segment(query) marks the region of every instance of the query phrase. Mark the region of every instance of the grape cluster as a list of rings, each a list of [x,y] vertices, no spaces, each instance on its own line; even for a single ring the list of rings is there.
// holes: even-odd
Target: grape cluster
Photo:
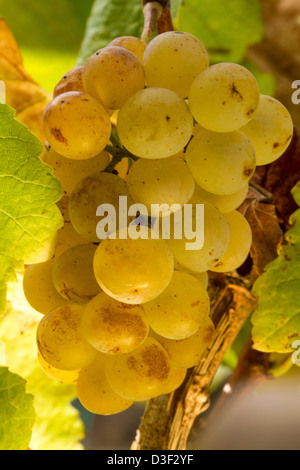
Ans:
[[[241,266],[248,257],[252,240],[250,225],[237,209],[246,197],[250,180],[257,166],[270,163],[282,155],[292,139],[293,123],[286,108],[275,99],[261,94],[255,77],[243,66],[232,63],[209,64],[208,54],[203,44],[191,34],[175,31],[159,35],[147,45],[135,37],[118,38],[91,56],[84,65],[70,70],[55,88],[53,99],[44,113],[44,128],[47,140],[43,161],[52,167],[64,190],[64,197],[57,204],[64,217],[64,227],[58,231],[55,252],[44,262],[26,266],[24,277],[24,293],[30,305],[43,315],[37,330],[38,357],[42,368],[53,379],[68,383],[76,383],[78,396],[84,407],[96,414],[114,414],[126,409],[136,401],[142,401],[173,391],[183,383],[188,369],[196,365],[213,340],[214,326],[210,317],[210,301],[208,293],[208,272],[232,272]],[[179,239],[171,232],[170,239],[151,237],[152,227],[146,224],[137,237],[128,237],[130,218],[125,226],[118,222],[115,228],[116,236],[99,240],[96,229],[99,218],[97,208],[103,204],[112,204],[118,215],[121,196],[126,196],[129,204],[142,204],[149,211],[154,203],[160,207],[155,215],[160,221],[168,215],[173,222],[177,213],[169,208],[189,205],[194,210],[198,204],[204,204],[204,243],[201,249],[187,250],[188,237],[184,232]],[[109,151],[117,135],[118,149],[129,157],[109,173],[112,157]],[[190,215],[195,222],[195,209]]]

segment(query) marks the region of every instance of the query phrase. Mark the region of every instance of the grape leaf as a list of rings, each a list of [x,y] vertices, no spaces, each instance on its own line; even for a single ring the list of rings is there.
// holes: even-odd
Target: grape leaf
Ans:
[[[54,247],[56,232],[63,225],[62,215],[55,204],[62,196],[62,187],[58,180],[54,177],[50,168],[41,162],[39,158],[44,149],[42,143],[23,125],[15,119],[15,111],[7,105],[0,105],[0,176],[1,180],[0,193],[0,297],[2,301],[0,311],[4,308],[3,302],[5,287],[5,283],[15,278],[15,269],[20,269],[25,261],[29,262],[33,260],[44,261]]]
[[[261,11],[261,4],[260,0],[219,0],[185,0],[182,4],[175,23],[176,29],[189,32],[198,37],[205,45],[210,55],[212,63],[225,61],[232,62],[239,62],[243,59],[248,45],[259,42],[263,36],[263,25]]]
[[[300,339],[300,300],[299,296],[300,288],[300,208],[291,216],[291,222],[294,224],[292,229],[285,234],[286,244],[283,244],[279,250],[279,256],[267,266],[264,274],[258,278],[254,285],[253,292],[258,298],[258,307],[252,318],[254,348],[259,351],[265,352],[288,353],[293,351],[292,345],[295,340]],[[295,200],[300,206],[300,183],[292,191]]]
[[[7,367],[0,367],[0,450],[26,450],[30,442],[32,432],[32,428],[35,420],[35,412],[33,404],[33,395],[26,393],[25,380],[18,375],[11,373]]]

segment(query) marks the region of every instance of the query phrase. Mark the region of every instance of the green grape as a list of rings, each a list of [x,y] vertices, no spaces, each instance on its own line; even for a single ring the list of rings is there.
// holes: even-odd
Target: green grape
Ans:
[[[109,46],[99,50],[89,57],[84,66],[83,75],[83,83],[85,91],[103,103],[108,109],[120,109],[127,100],[138,91],[143,89],[145,85],[145,75],[142,65],[136,56],[128,50],[122,47],[113,46]]]
[[[159,35],[152,40],[148,45],[145,52],[143,61],[146,77],[146,82],[149,87],[159,87],[169,89],[175,92],[182,98],[186,98],[188,94],[193,81],[197,76],[209,66],[209,59],[207,51],[201,41],[191,34],[185,32],[175,31],[171,31]]]
[[[56,290],[52,280],[52,275],[54,260],[51,260],[44,263],[31,265],[26,267],[23,278],[23,290],[27,301],[33,309],[40,313],[45,314],[49,313],[50,311],[68,303]]]
[[[72,371],[81,369],[92,362],[97,352],[88,342],[84,336],[82,326],[82,318],[84,311],[84,307],[77,304],[69,304],[60,307],[52,311],[43,317],[38,326],[37,331],[37,342],[38,350],[46,362],[56,369]]]
[[[170,373],[170,377],[167,385],[160,394],[163,395],[171,393],[181,386],[185,379],[187,373],[187,369],[185,368],[177,368],[171,367]]]
[[[84,92],[82,80],[83,66],[76,66],[67,72],[61,79],[54,89],[53,98],[67,92],[74,91],[80,92]]]
[[[235,131],[247,124],[253,116],[259,105],[260,93],[259,86],[253,74],[244,67],[238,64],[230,63],[220,63],[212,66],[205,70],[193,81],[188,98],[190,109],[196,121],[205,128],[217,132],[228,132]]]
[[[115,39],[108,44],[108,46],[115,46],[124,48],[128,50],[132,53],[138,58],[141,63],[143,63],[143,58],[144,54],[147,44],[143,41],[140,39],[133,36],[122,36],[124,37],[119,37]]]
[[[59,180],[62,185],[65,195],[70,196],[76,185],[78,183],[86,177],[99,171],[103,171],[108,165],[110,162],[110,157],[108,153],[104,151],[98,155],[87,160],[77,160],[66,158],[59,154],[50,146],[48,146],[44,154],[43,159],[44,163],[45,163],[54,169],[54,174]]]
[[[191,198],[190,202],[194,204],[209,204],[214,206],[224,214],[232,211],[238,208],[244,201],[247,195],[249,188],[249,184],[246,184],[242,189],[235,193],[226,195],[219,195],[211,193],[202,188],[196,184],[195,186],[195,190]]]
[[[77,184],[70,198],[69,205],[69,211],[70,219],[75,230],[84,238],[89,241],[99,243],[99,239],[96,231],[99,220],[99,216],[97,216],[97,210],[100,205],[105,204],[109,204],[113,206],[118,214],[119,210],[119,196],[127,196],[128,206],[133,202],[131,198],[125,181],[118,176],[111,173],[102,172],[98,172],[87,177]],[[119,228],[118,218],[116,227],[113,231]]]
[[[223,257],[216,266],[212,267],[212,271],[217,272],[228,272],[233,271],[241,266],[249,255],[252,241],[252,233],[251,228],[247,220],[243,216],[242,214],[237,211],[233,211],[225,215],[226,219],[228,223],[230,231],[230,239],[228,247]]]
[[[79,374],[80,370],[76,370],[72,371],[73,370],[66,371],[57,369],[49,364],[43,357],[39,351],[37,353],[38,361],[40,366],[47,376],[51,378],[51,379],[61,383],[70,384],[76,384],[78,379]]]
[[[161,214],[170,213],[169,209],[174,204],[178,204],[182,205],[188,202],[192,195],[195,187],[195,183],[189,169],[184,161],[178,155],[166,158],[155,160],[139,159],[130,169],[128,177],[128,185],[129,191],[133,199],[137,202],[145,205],[149,214],[154,217],[159,215],[159,209],[155,210],[151,206],[157,204],[160,206]]]
[[[166,350],[153,338],[148,337],[144,343],[138,348],[130,353],[114,356],[110,361],[106,370],[106,376],[110,385],[115,392],[127,399],[137,401],[144,401],[161,394],[168,383],[170,376],[170,361]]]
[[[98,295],[87,305],[83,319],[83,325],[86,337],[92,346],[103,353],[112,354],[121,354],[130,352],[140,346],[145,340],[148,335],[149,328],[143,307],[136,305],[130,305],[119,302],[110,297],[104,293]]]
[[[68,92],[60,95],[53,99],[46,109],[44,114],[43,123],[45,135],[48,142],[54,150],[63,156],[68,158],[82,160],[88,159],[94,157],[103,151],[109,141],[111,133],[111,122],[108,114],[103,105],[90,95],[80,92]]]
[[[119,137],[124,147],[133,154],[139,157],[151,159],[156,159],[170,157],[181,151],[191,138],[193,130],[193,119],[188,106],[185,101],[177,96],[175,92],[161,88],[148,88],[137,93],[128,100],[121,109],[118,116],[117,127]]]
[[[207,191],[219,195],[230,195],[244,189],[246,185],[253,175],[256,167],[256,157],[254,147],[246,136],[239,131],[228,133],[216,133],[203,129],[194,137],[187,149],[186,156],[186,161],[197,184]]]
[[[105,370],[107,359],[103,353],[103,355],[99,353],[94,361],[80,371],[77,383],[77,395],[79,400],[85,409],[94,414],[101,415],[110,415],[119,413],[129,408],[133,404],[133,400],[127,400],[116,393],[111,387],[106,379]]]
[[[79,303],[87,303],[94,297],[101,292],[99,285],[96,280],[93,269],[93,259],[97,247],[92,244],[85,244],[75,246],[67,250],[56,259],[54,263],[52,277],[55,287],[61,296],[72,302]]]
[[[173,277],[165,290],[154,300],[144,304],[145,313],[151,327],[158,335],[171,339],[183,339],[194,334],[209,315],[210,309],[210,301],[206,289],[200,281],[188,273],[178,271],[174,271]]]
[[[190,368],[196,366],[200,361],[204,353],[211,345],[215,333],[215,329],[211,319],[208,316],[196,333],[189,337],[181,340],[174,340],[165,338],[158,335],[152,331],[150,336],[156,339],[165,349],[169,356],[172,369],[173,368]]]
[[[257,157],[257,165],[265,165],[271,163],[280,157],[288,147],[292,139],[294,130],[291,115],[284,105],[274,98],[266,95],[261,95],[259,106],[252,120],[244,127],[241,130],[251,141],[255,149]]]
[[[96,278],[101,288],[110,296],[120,302],[132,304],[140,304],[152,300],[160,294],[168,285],[173,275],[174,263],[173,257],[165,241],[157,239],[151,239],[151,234],[149,229],[149,239],[134,239],[127,237],[127,239],[106,239],[99,246],[96,251],[94,259],[94,270]],[[117,237],[124,236],[124,233],[118,233]]]
[[[187,249],[186,244],[191,241],[184,236],[180,239],[175,239],[173,234],[171,232],[171,238],[166,241],[170,248],[175,260],[178,264],[192,272],[201,273],[205,272],[217,265],[224,255],[227,249],[229,242],[229,228],[225,216],[216,208],[208,204],[204,204],[204,243],[201,249],[195,250],[191,250]],[[192,219],[194,227],[196,223],[196,217],[195,210],[193,210]],[[194,204],[192,209],[195,209]]]

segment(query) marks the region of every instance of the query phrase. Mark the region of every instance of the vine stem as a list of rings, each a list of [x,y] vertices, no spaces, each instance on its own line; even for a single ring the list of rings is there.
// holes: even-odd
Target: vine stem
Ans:
[[[144,22],[144,29],[141,38],[147,44],[158,35],[164,32],[173,30],[173,27],[170,10],[170,0],[159,0],[153,1],[147,0],[143,0],[143,8],[145,21]]]

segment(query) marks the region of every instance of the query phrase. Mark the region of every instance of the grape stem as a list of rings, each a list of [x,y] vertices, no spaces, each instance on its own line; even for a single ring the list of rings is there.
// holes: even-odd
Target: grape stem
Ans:
[[[115,146],[113,145],[108,145],[105,147],[105,151],[106,151],[113,156],[111,161],[105,169],[104,172],[112,173],[115,169],[116,166],[125,158],[129,159],[130,160],[136,161],[138,158],[117,144]],[[111,137],[111,141],[113,140]]]
[[[173,27],[170,10],[170,0],[157,0],[155,1],[143,0],[143,8],[145,20],[144,23],[144,29],[141,38],[147,44],[158,35],[164,32],[173,30]]]

